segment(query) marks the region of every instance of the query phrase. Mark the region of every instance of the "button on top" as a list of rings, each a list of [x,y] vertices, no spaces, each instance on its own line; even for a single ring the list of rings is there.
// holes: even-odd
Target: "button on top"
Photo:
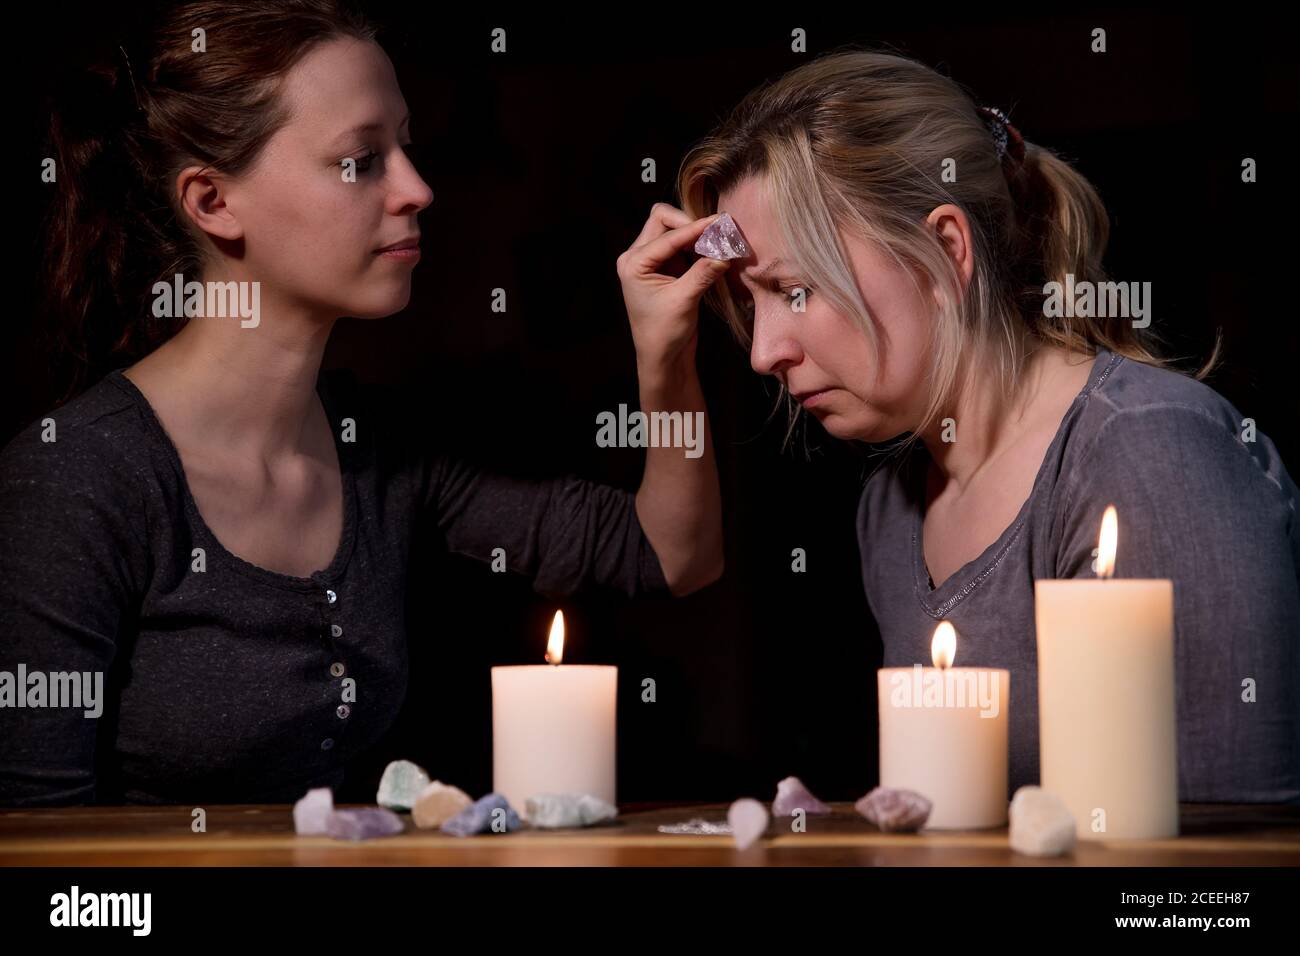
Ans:
[[[323,751],[327,751],[331,749],[334,745],[334,740],[331,738],[326,738],[321,742],[320,747]]]
[[[343,630],[340,626],[336,624],[332,624],[330,629],[331,631],[331,635],[336,638],[342,636]]]
[[[332,605],[337,602],[337,595],[335,591],[331,589],[326,591],[326,595],[328,603]]]
[[[345,667],[343,663],[339,662],[335,662],[330,665],[330,674],[334,677],[341,677],[345,672]]]
[[[350,713],[350,707],[346,704],[342,704],[337,707],[336,712],[340,719],[346,719]]]

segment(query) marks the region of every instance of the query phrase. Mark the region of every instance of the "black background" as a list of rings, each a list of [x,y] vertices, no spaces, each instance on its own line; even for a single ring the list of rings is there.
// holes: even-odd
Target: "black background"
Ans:
[[[753,86],[842,44],[887,46],[938,68],[1010,115],[1028,140],[1057,149],[1095,183],[1113,216],[1107,270],[1116,280],[1153,282],[1153,323],[1194,368],[1223,328],[1228,362],[1210,383],[1271,437],[1296,475],[1294,248],[1294,155],[1283,150],[1295,122],[1297,81],[1289,27],[1253,10],[1246,18],[1118,10],[1014,17],[994,10],[891,12],[876,6],[829,16],[798,9],[778,18],[735,5],[518,16],[372,3],[408,103],[434,203],[422,216],[424,254],[408,309],[383,321],[338,323],[324,362],[409,390],[426,435],[502,472],[540,476],[570,471],[635,490],[644,453],[594,446],[595,415],[637,401],[634,354],[614,265],[657,201],[670,201],[680,158]],[[554,602],[533,593],[528,582],[458,557],[421,554],[411,568],[411,684],[403,715],[385,744],[352,773],[339,799],[369,801],[385,761],[403,755],[476,795],[491,788],[490,666],[541,662],[550,616],[562,606],[570,627],[566,661],[619,665],[619,800],[728,800],[747,794],[769,799],[780,776],[797,773],[824,799],[855,799],[875,783],[875,669],[881,660],[878,635],[863,596],[853,518],[870,450],[832,440],[811,420],[783,456],[784,412],[767,421],[775,394],[715,317],[704,315],[698,363],[709,405],[724,497],[728,571],[721,582],[683,600],[636,604],[617,594],[592,593]],[[29,276],[40,253],[38,147],[48,119],[39,103],[43,78],[76,67],[85,45],[122,28],[125,18],[110,10],[44,9],[22,44],[33,61],[29,82],[12,93],[30,103],[20,236]],[[54,399],[34,336],[40,321],[31,287],[11,311],[0,442],[42,414]],[[1242,184],[1239,165],[1246,155],[1258,160],[1258,183]],[[508,54],[489,52],[490,30],[508,29]],[[807,29],[809,54],[789,51],[793,27]],[[1091,29],[1108,32],[1109,53],[1089,53]],[[490,312],[492,288],[507,289],[509,311]],[[642,158],[657,159],[658,183],[641,182]],[[807,549],[807,573],[789,570],[794,547]],[[645,677],[657,681],[657,703],[639,701]]]

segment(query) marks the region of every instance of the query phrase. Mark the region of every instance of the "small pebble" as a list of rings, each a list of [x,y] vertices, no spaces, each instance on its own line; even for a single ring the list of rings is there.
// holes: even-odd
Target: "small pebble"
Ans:
[[[412,809],[412,819],[417,827],[426,829],[439,827],[471,805],[473,801],[465,792],[456,787],[444,784],[439,781],[431,781],[418,795]]]
[[[333,808],[332,791],[328,787],[310,789],[306,795],[294,803],[293,816],[296,835],[323,835],[327,833],[327,819]]]
[[[932,810],[932,802],[924,796],[912,790],[877,787],[855,802],[855,810],[865,817],[883,832],[913,832],[919,830],[926,822]]]
[[[806,814],[827,814],[832,812],[832,808],[811,794],[798,777],[790,776],[778,782],[777,794],[772,807],[772,815],[779,817],[791,816],[796,810],[802,809]]]
[[[1064,855],[1074,848],[1077,836],[1075,820],[1064,804],[1056,795],[1037,786],[1028,785],[1018,788],[1009,806],[1009,839],[1012,850],[1027,855],[1045,857]]]
[[[617,817],[617,808],[593,795],[564,793],[560,794],[540,794],[527,798],[525,806],[528,822],[536,828],[565,828],[590,826]]]
[[[328,834],[337,839],[362,840],[391,835],[402,832],[404,828],[401,818],[391,811],[383,808],[361,808],[363,809],[337,810],[330,813],[326,823]]]
[[[763,804],[753,798],[741,798],[730,805],[727,817],[732,830],[732,835],[738,849],[745,850],[755,843],[763,834],[767,827],[769,818],[767,809]]]
[[[431,782],[426,770],[406,759],[389,762],[384,771],[379,786],[376,801],[380,806],[395,810],[410,810],[421,792]]]
[[[521,824],[517,813],[502,794],[490,793],[464,809],[456,816],[443,823],[440,827],[441,831],[455,836],[465,837],[480,833],[510,832],[519,829]],[[495,820],[504,820],[504,830],[493,830],[492,825]]]

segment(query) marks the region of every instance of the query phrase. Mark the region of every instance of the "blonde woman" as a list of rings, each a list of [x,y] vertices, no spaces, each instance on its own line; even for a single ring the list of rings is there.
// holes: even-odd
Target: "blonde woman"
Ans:
[[[864,487],[857,519],[865,591],[882,633],[885,666],[928,662],[936,621],[950,619],[961,636],[959,664],[1011,670],[1010,787],[1038,781],[1034,580],[1090,576],[1103,510],[1114,503],[1122,527],[1117,576],[1171,578],[1175,589],[1179,795],[1185,801],[1288,801],[1300,799],[1300,545],[1295,486],[1271,440],[1258,433],[1243,441],[1243,414],[1202,381],[1215,361],[1190,378],[1163,360],[1144,317],[1083,317],[1055,307],[1044,291],[1102,282],[1108,215],[1094,188],[1069,164],[978,105],[958,84],[920,63],[887,53],[853,51],[827,55],[753,92],[683,162],[678,183],[682,225],[722,211],[734,218],[749,247],[705,298],[727,319],[758,373],[776,377],[784,394],[839,439],[876,443],[906,436]],[[1242,698],[1247,678],[1258,684],[1254,701]]]

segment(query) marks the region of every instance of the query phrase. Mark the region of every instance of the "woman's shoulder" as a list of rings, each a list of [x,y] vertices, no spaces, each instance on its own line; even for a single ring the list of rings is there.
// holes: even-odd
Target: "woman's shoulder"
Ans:
[[[1103,374],[1095,381],[1074,426],[1066,455],[1068,470],[1079,475],[1103,467],[1119,468],[1151,480],[1183,480],[1213,471],[1256,474],[1291,501],[1297,492],[1278,450],[1251,414],[1244,412],[1208,384],[1183,373],[1117,355],[1111,357]]]
[[[141,453],[148,439],[145,425],[129,392],[119,381],[120,372],[112,372],[75,398],[41,415],[16,434],[0,452],[0,477],[6,484],[43,482],[55,487],[110,482],[116,478],[138,476],[146,456]]]
[[[1243,427],[1244,417],[1229,400],[1209,385],[1175,369],[1157,366],[1111,353],[1105,368],[1094,383],[1085,417],[1099,428],[1112,418],[1125,415],[1134,417],[1146,412],[1158,418],[1161,413],[1190,412],[1218,425],[1221,430],[1233,435]]]
[[[128,393],[110,375],[76,398],[41,416],[21,431],[0,452],[0,547],[7,555],[6,575],[16,581],[15,565],[30,566],[37,576],[54,567],[70,567],[69,561],[82,563],[116,556],[130,572],[134,581],[142,580],[149,545],[151,460],[146,429]]]

